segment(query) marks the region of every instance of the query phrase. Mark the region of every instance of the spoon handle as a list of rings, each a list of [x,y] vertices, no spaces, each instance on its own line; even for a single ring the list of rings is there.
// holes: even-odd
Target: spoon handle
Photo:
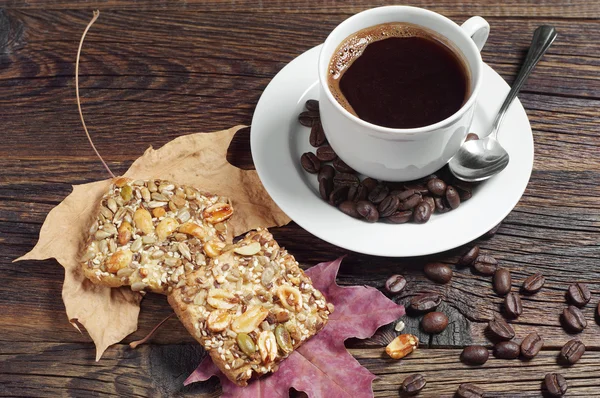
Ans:
[[[554,26],[542,25],[535,30],[529,50],[522,66],[513,84],[492,125],[490,136],[496,138],[500,125],[510,105],[522,87],[536,65],[548,49],[557,36]]]

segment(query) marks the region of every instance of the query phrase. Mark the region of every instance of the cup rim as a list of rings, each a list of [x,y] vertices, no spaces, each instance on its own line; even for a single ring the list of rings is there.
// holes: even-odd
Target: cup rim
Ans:
[[[324,76],[326,68],[323,68],[323,62],[324,52],[332,38],[333,34],[339,29],[344,26],[351,23],[369,13],[382,13],[393,10],[397,11],[409,9],[424,13],[431,17],[439,19],[456,28],[461,34],[466,35],[460,26],[447,17],[433,11],[423,8],[411,6],[403,6],[394,5],[388,6],[377,7],[362,11],[350,17],[343,21],[334,28],[327,37],[319,54],[318,67],[319,82],[330,101],[345,117],[362,126],[380,133],[397,135],[423,133],[433,131],[451,124],[459,119],[474,105],[481,85],[482,77],[481,68],[482,60],[480,52],[472,39],[467,36],[467,42],[476,55],[478,61],[474,67],[478,69],[474,87],[468,100],[452,115],[433,124],[428,125],[415,128],[393,128],[381,126],[365,121],[354,115],[344,108],[335,98],[331,92],[327,83],[327,76]],[[459,49],[458,45],[452,41],[447,39]],[[467,63],[468,67],[472,69],[470,64]],[[328,66],[330,60],[326,60]],[[337,43],[336,48],[340,45]],[[473,74],[473,70],[469,71]]]

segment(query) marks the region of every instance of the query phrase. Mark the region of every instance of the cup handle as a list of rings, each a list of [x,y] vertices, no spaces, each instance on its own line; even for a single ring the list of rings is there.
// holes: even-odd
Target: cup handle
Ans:
[[[461,25],[461,27],[471,38],[475,43],[479,51],[481,51],[485,44],[489,35],[490,30],[490,26],[488,22],[480,16],[475,16],[470,18]]]

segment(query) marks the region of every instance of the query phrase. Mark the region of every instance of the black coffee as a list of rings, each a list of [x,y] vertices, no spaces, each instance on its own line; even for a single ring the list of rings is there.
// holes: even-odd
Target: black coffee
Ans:
[[[381,126],[393,128],[413,128],[425,126],[438,122],[450,116],[460,109],[470,94],[468,69],[461,57],[435,33],[418,26],[404,23],[388,23],[364,29],[349,37],[339,46],[330,63],[329,87],[340,104],[349,111],[365,121]]]

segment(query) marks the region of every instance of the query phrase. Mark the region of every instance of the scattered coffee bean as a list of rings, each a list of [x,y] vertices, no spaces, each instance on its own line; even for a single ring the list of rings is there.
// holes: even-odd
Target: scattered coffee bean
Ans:
[[[448,283],[451,279],[453,275],[452,269],[448,265],[438,262],[433,263],[429,263],[424,266],[424,272],[427,277],[431,280],[437,283],[444,284]]]
[[[422,196],[418,193],[411,190],[412,191],[404,191],[407,192],[414,192],[413,194],[403,199],[405,195],[400,195],[397,197],[401,200],[399,207],[402,210],[407,210],[412,209],[419,205],[420,204],[422,200]]]
[[[363,180],[362,183],[368,190],[370,192],[375,189],[375,187],[379,184],[378,181],[372,178],[368,177]]]
[[[389,188],[382,184],[378,184],[374,189],[370,190],[368,197],[369,202],[370,201],[374,204],[378,204],[380,203],[388,196],[389,192]]]
[[[354,169],[353,169],[344,162],[341,158],[337,157],[333,162],[333,167],[338,171],[342,173],[356,173]]]
[[[333,161],[337,156],[337,155],[332,148],[329,145],[325,145],[320,147],[316,150],[316,155],[318,159],[324,162],[331,161]]]
[[[576,339],[572,339],[565,344],[562,348],[560,354],[560,358],[564,361],[571,365],[576,363],[581,358],[585,351],[585,346],[580,340]]]
[[[472,191],[470,190],[465,190],[458,188],[460,187],[455,187],[455,188],[459,194],[460,201],[463,202],[469,200],[472,196]]]
[[[426,184],[420,183],[416,183],[412,184],[407,184],[403,187],[407,190],[413,190],[417,193],[421,195],[425,195],[429,194],[429,191]]]
[[[427,187],[430,193],[436,196],[440,197],[444,195],[445,194],[447,185],[444,181],[438,178],[432,178],[434,179],[430,179],[427,183]]]
[[[493,351],[495,357],[501,359],[515,359],[519,357],[521,348],[520,349],[520,345],[512,341],[504,341],[497,343],[494,347],[494,353]]]
[[[468,133],[470,134],[467,134],[465,141],[466,142],[474,140],[479,140],[479,136],[477,134],[473,133]]]
[[[345,214],[350,216],[354,218],[360,219],[362,217],[361,216],[357,211],[355,202],[346,200],[338,205],[339,210],[343,212]]]
[[[436,211],[441,214],[445,213],[451,210],[450,207],[447,206],[442,198],[435,197],[434,200],[436,207]]]
[[[379,217],[379,213],[378,213],[377,209],[373,203],[366,201],[358,201],[356,207],[358,212],[361,216],[363,218],[368,222],[374,222],[378,221]]]
[[[483,239],[488,239],[492,238],[496,234],[499,229],[501,225],[501,223],[498,224],[486,233],[480,237]]]
[[[424,196],[422,199],[422,203],[423,203],[427,204],[430,208],[431,209],[431,213],[435,212],[436,208],[435,205],[435,201],[433,197],[431,196]]]
[[[587,322],[583,314],[580,309],[571,305],[563,310],[562,317],[565,328],[569,331],[573,332],[578,333],[584,330],[587,326]]]
[[[312,127],[315,122],[319,122],[320,119],[318,111],[303,111],[298,117],[298,119],[301,125],[308,127]]]
[[[545,282],[545,278],[541,273],[536,273],[526,278],[522,285],[522,289],[525,293],[529,294],[533,294],[539,291],[543,286]]]
[[[480,251],[479,246],[474,246],[470,248],[460,257],[459,261],[458,259],[458,264],[462,266],[468,266],[474,263],[478,256]]]
[[[454,187],[450,186],[449,185],[446,189],[445,197],[446,201],[450,207],[452,209],[456,209],[460,204],[460,198],[458,193]]]
[[[507,269],[503,268],[498,268],[494,274],[493,279],[493,286],[496,293],[500,296],[505,296],[510,292],[511,288],[511,274]]]
[[[405,211],[397,211],[395,212],[391,215],[386,218],[386,220],[392,223],[396,224],[400,224],[405,223],[411,220],[413,214],[413,210],[407,210]]]
[[[436,308],[440,305],[442,301],[442,297],[438,294],[434,293],[423,293],[412,298],[409,305],[409,308],[415,311],[425,312],[426,311],[430,311]]]
[[[401,292],[405,287],[407,283],[406,279],[401,275],[393,275],[387,279],[385,283],[385,288],[388,293],[393,294],[397,294]]]
[[[504,305],[504,310],[507,316],[514,318],[519,317],[523,311],[522,304],[520,296],[516,293],[510,291],[505,298]]]
[[[531,359],[535,357],[539,352],[543,346],[543,340],[538,333],[534,331],[527,335],[522,341],[520,347],[521,353],[523,357],[527,359]]]
[[[305,152],[301,157],[301,164],[304,169],[308,172],[313,174],[318,173],[321,167],[321,161],[317,158],[315,154],[311,152]]]
[[[581,308],[585,306],[589,302],[591,298],[591,294],[586,284],[582,283],[576,283],[569,286],[568,291],[568,297],[570,302],[576,306]]]
[[[348,190],[348,186],[336,186],[332,191],[329,196],[329,198],[328,202],[332,205],[337,207],[338,205],[347,199]]]
[[[329,179],[333,180],[334,175],[335,177],[335,172],[334,168],[330,165],[322,165],[317,178],[319,182],[323,179]]]
[[[313,147],[318,148],[326,142],[326,137],[322,125],[319,120],[313,123],[309,137],[309,142]]]
[[[511,325],[507,323],[504,319],[496,315],[490,322],[489,320],[488,327],[490,331],[497,339],[504,340],[510,340],[515,337],[515,332]]]
[[[319,110],[319,101],[314,99],[310,99],[306,101],[305,106],[308,111],[313,111],[318,112]]]
[[[498,267],[498,261],[493,257],[489,255],[479,255],[476,259],[472,264],[476,271],[484,275],[488,275],[489,276],[493,275]]]
[[[349,200],[356,202],[367,199],[368,192],[367,188],[361,183],[362,184],[354,185],[349,186],[348,199]]]
[[[404,379],[401,385],[401,391],[408,395],[415,395],[419,393],[425,387],[426,383],[425,377],[420,374],[413,374]]]
[[[436,334],[440,333],[445,330],[448,325],[449,320],[447,316],[441,312],[435,311],[427,313],[422,319],[421,322],[421,326],[424,332],[432,334]]]
[[[566,380],[563,376],[557,373],[550,373],[545,375],[544,383],[546,389],[551,396],[556,397],[562,397],[566,392],[568,388]]]
[[[483,398],[485,393],[483,389],[473,384],[469,383],[462,383],[459,387],[455,395],[459,398]]]
[[[489,355],[487,348],[479,345],[473,345],[471,346],[465,347],[461,354],[460,358],[463,363],[474,365],[482,365],[488,361]]]
[[[426,223],[430,218],[432,213],[432,210],[430,206],[424,202],[422,202],[414,209],[413,220],[415,223],[420,224]]]
[[[388,195],[384,200],[379,203],[378,209],[380,217],[387,217],[393,214],[398,208],[399,200],[396,196]]]
[[[324,200],[328,201],[331,193],[333,189],[333,180],[331,179],[325,179],[325,178],[320,180],[319,185],[319,192],[323,200]]]
[[[339,172],[340,173],[335,174],[333,178],[334,185],[339,186],[345,186],[358,185],[359,183],[359,179],[355,174]]]

